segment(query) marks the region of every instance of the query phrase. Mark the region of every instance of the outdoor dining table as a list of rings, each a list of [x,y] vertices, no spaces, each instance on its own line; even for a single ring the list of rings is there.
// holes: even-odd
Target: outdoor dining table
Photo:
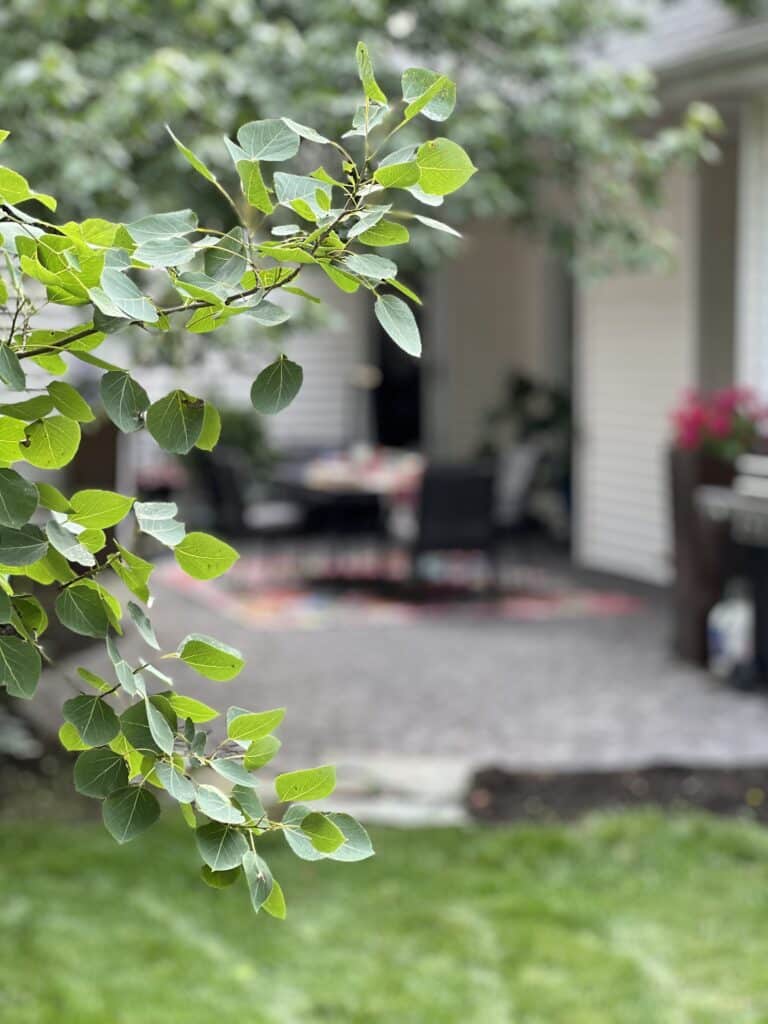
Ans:
[[[308,506],[337,512],[338,516],[330,516],[335,523],[343,518],[346,511],[366,505],[377,508],[381,523],[386,526],[392,519],[412,515],[426,463],[422,455],[413,451],[355,446],[348,450],[315,457],[303,463],[278,467],[273,480],[283,491]]]

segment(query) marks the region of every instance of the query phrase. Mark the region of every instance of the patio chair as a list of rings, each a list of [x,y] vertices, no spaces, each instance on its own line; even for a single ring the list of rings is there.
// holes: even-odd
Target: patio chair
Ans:
[[[300,531],[304,521],[304,511],[298,503],[265,497],[260,500],[252,500],[248,492],[248,484],[251,474],[248,458],[238,449],[220,445],[212,452],[195,452],[194,464],[201,487],[210,505],[213,517],[213,529],[229,537],[284,535]]]
[[[412,581],[418,581],[420,557],[429,552],[465,550],[481,552],[487,559],[495,585],[498,581],[494,496],[494,469],[490,463],[479,462],[468,464],[449,463],[428,465],[423,477],[418,507],[416,535],[410,546]]]

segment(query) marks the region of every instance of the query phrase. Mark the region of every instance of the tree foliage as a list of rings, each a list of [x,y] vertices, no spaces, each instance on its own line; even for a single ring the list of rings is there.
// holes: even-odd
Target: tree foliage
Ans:
[[[462,187],[476,170],[462,147],[440,136],[404,146],[390,140],[418,115],[443,121],[453,107],[455,86],[443,76],[420,70],[403,76],[403,98],[390,104],[375,76],[368,50],[359,43],[356,58],[363,92],[348,139],[339,142],[286,117],[245,122],[226,143],[232,162],[228,175],[216,173],[173,132],[171,138],[181,156],[224,201],[237,222],[225,231],[202,226],[192,208],[147,214],[124,224],[99,218],[53,223],[56,199],[33,190],[19,172],[0,165],[0,379],[9,400],[0,403],[0,683],[13,698],[32,699],[45,661],[46,609],[29,588],[34,581],[55,593],[53,612],[64,629],[105,643],[113,674],[106,680],[81,667],[82,692],[64,703],[61,743],[78,754],[73,773],[77,790],[102,802],[104,825],[119,843],[131,842],[160,816],[159,790],[177,803],[194,833],[206,883],[218,888],[244,877],[253,907],[284,917],[286,900],[258,850],[261,835],[280,829],[299,858],[353,861],[372,855],[365,829],[346,814],[321,814],[304,805],[333,793],[335,770],[327,765],[281,774],[275,780],[276,801],[291,804],[281,820],[271,820],[258,794],[255,772],[269,762],[281,745],[274,735],[285,710],[228,709],[225,741],[213,746],[205,725],[217,717],[215,710],[178,692],[166,670],[176,660],[208,679],[225,685],[245,668],[240,652],[213,636],[189,633],[170,651],[160,645],[150,618],[152,564],[133,548],[144,534],[171,550],[181,570],[197,580],[211,580],[229,571],[239,555],[230,545],[204,532],[187,532],[171,502],[141,502],[121,493],[85,488],[67,496],[36,472],[33,483],[24,467],[47,471],[68,466],[80,447],[82,424],[94,418],[94,411],[76,389],[60,378],[78,360],[101,370],[100,395],[106,415],[122,433],[146,430],[163,450],[181,454],[216,446],[222,422],[212,403],[178,388],[154,402],[136,378],[104,357],[113,336],[130,326],[158,339],[178,323],[189,332],[210,334],[237,317],[275,326],[289,316],[278,301],[282,292],[308,296],[295,283],[307,265],[321,270],[344,291],[369,291],[381,324],[396,343],[414,355],[420,350],[419,333],[394,261],[371,250],[409,238],[398,199],[405,193],[430,202]],[[276,414],[293,400],[302,385],[302,368],[280,355],[253,383],[251,399],[259,413]],[[35,324],[41,306],[79,310],[84,321],[73,327],[42,329]],[[124,628],[135,628],[147,647],[146,658],[132,665],[120,653]],[[313,171],[276,169],[287,160],[308,162]],[[124,609],[111,588],[118,582],[132,594]],[[170,293],[175,297],[164,307],[153,296]]]
[[[290,94],[296,117],[313,125],[319,118],[338,135],[358,84],[355,75],[337,57],[362,36],[377,53],[377,88],[367,88],[372,129],[378,116],[379,89],[392,90],[405,69],[404,94],[413,116],[422,106],[435,135],[443,114],[453,106],[452,79],[461,85],[463,104],[452,124],[452,140],[470,148],[485,172],[469,186],[454,212],[458,219],[500,217],[538,226],[563,248],[599,264],[649,256],[663,239],[649,226],[646,210],[657,202],[664,171],[681,158],[712,154],[706,135],[718,126],[715,113],[699,103],[691,107],[681,122],[650,133],[645,127],[659,112],[653,77],[640,69],[615,66],[598,57],[618,34],[642,27],[642,20],[621,0],[423,0],[419,4],[392,0],[327,0],[321,5],[298,0],[206,0],[179,0],[165,8],[161,19],[150,0],[60,0],[55,4],[9,0],[0,12],[0,86],[17,162],[69,197],[68,213],[100,211],[117,217],[145,204],[149,185],[171,209],[188,193],[180,178],[181,153],[172,166],[160,133],[167,120],[211,169],[204,177],[222,173],[227,159],[220,144],[221,129],[231,132],[246,119],[275,117],[275,97]],[[269,202],[256,167],[258,140],[240,140],[247,195],[254,207],[268,213]],[[201,183],[196,205],[214,227],[224,208]],[[173,246],[185,251],[183,235],[175,243],[149,244],[148,254],[158,259]],[[271,141],[272,152],[288,152],[297,142],[284,132]],[[397,181],[403,170],[395,164],[380,174],[381,181]],[[433,256],[440,248],[437,239],[420,248],[422,257]],[[420,137],[406,124],[401,135],[408,144]],[[433,192],[429,203],[438,207],[441,194]],[[353,130],[362,132],[362,111]]]

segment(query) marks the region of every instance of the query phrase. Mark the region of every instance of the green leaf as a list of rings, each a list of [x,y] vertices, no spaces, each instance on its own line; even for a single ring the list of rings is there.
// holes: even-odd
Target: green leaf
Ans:
[[[237,882],[243,872],[239,866],[225,871],[214,871],[206,864],[201,866],[201,879],[210,887],[216,889],[221,889],[226,888]]]
[[[151,622],[142,609],[132,601],[128,601],[127,606],[128,611],[140,634],[147,644],[157,650],[161,649]]]
[[[146,242],[137,247],[132,254],[132,259],[152,267],[180,267],[191,261],[196,254],[195,249],[185,237],[172,237],[174,238],[153,239]]]
[[[243,858],[243,869],[251,898],[251,904],[257,913],[268,899],[272,889],[272,874],[266,861],[251,849]]]
[[[367,859],[374,855],[374,850],[369,835],[363,826],[353,817],[345,813],[328,812],[327,817],[337,826],[344,836],[346,842],[333,853],[329,855],[331,860],[346,862],[355,862]]]
[[[197,785],[196,790],[195,804],[199,810],[214,821],[232,825],[245,823],[245,819],[242,813],[232,805],[229,799],[218,788],[208,785]]]
[[[325,854],[331,854],[340,848],[345,841],[344,833],[326,815],[316,812],[311,812],[302,820],[301,827],[302,831],[310,840],[315,849]]]
[[[18,356],[6,345],[0,345],[0,380],[13,390],[21,391],[25,389],[26,385],[26,378]]]
[[[454,236],[460,238],[462,237],[462,234],[449,225],[437,220],[417,214],[414,214],[415,219],[422,224],[431,228]]]
[[[52,196],[30,190],[27,180],[20,174],[6,167],[0,167],[0,202],[14,206],[30,200],[35,200],[45,206],[52,211],[56,210],[57,202]]]
[[[37,649],[31,644],[15,636],[0,636],[0,685],[4,685],[9,695],[18,698],[29,699],[33,696],[41,674],[41,658]]]
[[[150,215],[126,225],[126,229],[133,240],[139,245],[148,241],[178,237],[188,234],[196,229],[198,224],[197,215],[189,209],[165,213]]]
[[[97,584],[89,580],[81,580],[63,589],[57,598],[55,604],[56,615],[65,627],[78,634],[99,638],[106,638],[112,615],[107,598],[107,592]]]
[[[185,526],[174,518],[178,510],[174,502],[134,502],[134,511],[140,531],[146,533],[167,546],[173,548],[185,537]]]
[[[216,246],[205,250],[204,261],[205,273],[214,283],[218,290],[228,285],[238,285],[247,265],[247,252],[244,233],[242,227],[236,226],[217,241]]]
[[[292,804],[287,810],[282,820],[284,837],[294,854],[301,859],[307,861],[317,861],[325,859],[326,855],[315,849],[310,839],[301,832],[301,823],[306,816],[311,813],[310,808],[300,804]]]
[[[218,717],[219,712],[200,701],[177,693],[169,693],[166,698],[175,712],[180,718],[189,719],[196,723],[205,723]]]
[[[253,742],[252,742],[247,751],[244,758],[244,767],[249,771],[255,770],[263,766],[273,759],[281,747],[281,741],[271,734]]]
[[[366,98],[377,103],[387,104],[386,96],[377,83],[375,77],[373,65],[367,46],[362,42],[358,42],[356,50],[356,57],[359,75]]]
[[[420,177],[420,167],[414,162],[395,164],[381,166],[375,171],[373,176],[374,180],[384,188],[401,188],[405,189],[417,183]]]
[[[208,451],[212,451],[215,447],[219,440],[221,432],[221,420],[219,412],[214,405],[206,401],[204,407],[204,414],[202,430],[196,442],[195,447],[201,450]]]
[[[236,165],[237,170],[240,177],[242,190],[244,196],[249,205],[266,214],[272,213],[274,209],[260,170],[259,160],[239,160]]]
[[[347,236],[349,241],[360,235],[370,228],[376,225],[391,209],[391,203],[377,206],[366,207],[362,213],[358,215],[358,220],[352,227],[348,229]]]
[[[25,457],[19,443],[25,439],[25,428],[23,423],[8,417],[0,417],[0,463],[9,464]]]
[[[146,604],[150,598],[150,592],[148,586],[148,581],[154,569],[154,565],[115,543],[120,558],[109,563],[112,569],[135,596]]]
[[[199,853],[207,866],[213,871],[225,871],[239,867],[248,848],[247,842],[241,831],[229,825],[211,822],[202,826],[196,830],[196,841]]]
[[[265,860],[250,849],[243,857],[242,865],[248,887],[253,908],[257,913],[268,898],[272,890],[273,884],[272,874]]]
[[[10,623],[13,611],[13,606],[9,594],[4,590],[0,590],[0,624],[6,624]]]
[[[351,275],[341,270],[337,266],[320,261],[319,265],[329,278],[341,291],[348,293],[354,293],[359,289],[360,285],[359,281]]]
[[[281,723],[285,715],[285,708],[278,708],[273,710],[257,713],[240,714],[230,720],[228,724],[227,736],[231,739],[246,743],[257,740],[273,732]]]
[[[267,119],[249,122],[241,126],[237,133],[237,140],[246,156],[252,160],[280,161],[289,159],[298,153],[300,142],[299,135],[280,119]]]
[[[84,667],[78,667],[77,671],[79,676],[86,682],[93,687],[100,693],[104,694],[112,689],[109,683],[97,674]]]
[[[112,317],[119,317],[151,324],[159,321],[159,314],[152,301],[142,293],[134,282],[123,272],[107,267],[102,272],[100,286],[89,289],[89,295],[93,303],[106,315]]]
[[[49,623],[48,616],[40,601],[35,597],[27,595],[13,595],[13,611],[21,622],[22,627],[35,639],[44,633]]]
[[[200,674],[214,681],[228,681],[240,673],[245,663],[239,651],[210,637],[200,634],[190,634],[181,643],[178,649],[179,658]]]
[[[89,749],[89,745],[82,740],[74,726],[67,722],[62,725],[58,732],[58,737],[60,742],[64,748],[69,751],[80,751]]]
[[[327,211],[318,204],[318,194],[324,195],[330,199],[333,191],[333,186],[325,181],[307,176],[296,175],[284,172],[276,172],[273,179],[276,196],[279,204],[294,209],[292,204],[298,200],[307,204],[316,216],[322,215]]]
[[[210,766],[221,776],[231,782],[243,788],[255,788],[258,784],[257,780],[246,770],[242,761],[237,760],[230,756],[214,757],[210,762]]]
[[[157,402],[150,405],[146,417],[147,428],[152,436],[164,450],[178,454],[185,454],[193,448],[202,431],[204,418],[204,402],[187,394],[184,390],[176,389]]]
[[[401,78],[403,99],[408,103],[404,113],[405,120],[410,120],[419,113],[431,120],[439,122],[447,120],[454,110],[456,99],[456,84],[444,75],[423,68],[413,67],[405,70]]]
[[[276,326],[285,322],[290,318],[290,314],[280,306],[267,300],[263,300],[255,306],[245,310],[245,314],[258,323],[264,326]]]
[[[157,762],[154,768],[154,773],[165,789],[173,799],[180,803],[192,803],[195,798],[195,785],[189,778],[174,765],[161,760]]]
[[[17,419],[30,422],[45,416],[53,409],[53,402],[49,395],[39,395],[28,399],[17,402],[0,404],[0,414],[10,416]]]
[[[57,551],[68,561],[77,563],[82,566],[91,567],[95,566],[96,561],[92,553],[80,543],[78,537],[53,519],[46,523],[46,535],[53,548]]]
[[[147,698],[144,704],[149,732],[154,742],[161,751],[169,755],[173,754],[174,744],[174,732],[162,712]]]
[[[89,422],[95,419],[92,409],[73,386],[65,382],[59,381],[53,381],[47,387],[48,393],[59,412],[70,419],[81,422]]]
[[[99,747],[82,752],[75,762],[74,773],[75,788],[80,793],[90,797],[105,798],[117,789],[128,787],[128,771],[124,758],[107,747]]]
[[[79,423],[64,416],[53,416],[28,425],[25,432],[26,440],[20,445],[25,460],[34,466],[44,469],[57,469],[69,464],[79,449],[81,434]]]
[[[335,788],[336,778],[335,766],[325,765],[315,768],[295,771],[278,775],[275,779],[275,788],[278,798],[282,802],[289,802],[303,800],[314,800],[321,799],[331,794]]]
[[[123,844],[137,837],[157,821],[160,815],[160,806],[154,795],[141,786],[128,786],[114,791],[108,796],[102,807],[103,821],[108,831],[118,843]]]
[[[71,506],[68,499],[56,488],[49,484],[41,482],[37,482],[36,487],[38,494],[39,504],[50,510],[66,514],[71,511]]]
[[[28,524],[18,529],[0,526],[0,564],[7,566],[19,567],[33,564],[45,556],[48,546],[45,536],[38,527]]]
[[[253,782],[249,781],[248,786],[238,785],[234,785],[231,795],[233,799],[251,822],[260,822],[266,818],[266,812],[260,799],[253,787]]]
[[[103,529],[116,525],[127,515],[134,503],[134,498],[110,491],[89,489],[76,492],[69,500],[73,510],[69,517],[71,521],[88,529]]]
[[[286,117],[282,117],[281,120],[288,128],[301,138],[320,144],[330,144],[330,140],[316,131],[315,129],[296,122]]]
[[[102,376],[100,383],[100,394],[107,416],[122,432],[129,433],[140,429],[143,424],[143,414],[150,405],[150,401],[145,389],[124,371],[109,371]]]
[[[145,703],[141,701],[132,705],[120,716],[120,728],[127,741],[135,750],[145,754],[157,754],[162,751],[155,740],[150,726]],[[158,695],[150,698],[148,702],[162,714],[170,728],[174,728],[176,721],[175,716],[167,700]]]
[[[273,415],[285,408],[293,401],[302,386],[303,378],[303,370],[300,366],[281,355],[277,360],[261,371],[252,386],[250,396],[253,407],[261,414]]]
[[[68,367],[66,362],[61,355],[54,353],[50,353],[30,357],[33,362],[52,375],[57,376],[63,376],[67,371]]]
[[[424,143],[418,148],[416,160],[421,170],[419,185],[425,194],[444,195],[457,190],[469,180],[476,170],[469,157],[462,147],[448,139],[439,138]]]
[[[239,558],[237,551],[228,544],[208,534],[201,532],[190,532],[175,548],[174,557],[184,572],[196,579],[207,580],[219,577],[228,571]]]
[[[215,183],[217,182],[216,176],[192,150],[180,141],[168,125],[166,123],[165,128],[179,151],[185,158],[190,165],[204,178],[210,182]]]
[[[18,528],[26,524],[36,509],[38,502],[38,491],[34,484],[28,481],[12,469],[0,469],[0,525]]]
[[[374,309],[376,317],[384,330],[398,346],[411,355],[418,357],[421,353],[421,342],[419,329],[413,313],[408,305],[401,299],[395,296],[387,294],[378,297]]]
[[[277,919],[284,920],[287,915],[286,903],[283,891],[277,880],[273,878],[273,882],[271,891],[269,895],[262,905],[262,909]]]
[[[409,231],[401,224],[385,220],[381,221],[363,232],[358,236],[360,242],[370,246],[385,247],[403,244],[409,241]]]
[[[121,731],[118,718],[111,706],[100,696],[92,696],[84,694],[66,701],[63,706],[63,713],[65,720],[71,723],[85,742],[92,746],[108,744]]]
[[[354,273],[372,280],[385,280],[396,276],[398,271],[397,265],[391,260],[372,254],[360,254],[354,253],[347,256],[344,260],[344,266]]]

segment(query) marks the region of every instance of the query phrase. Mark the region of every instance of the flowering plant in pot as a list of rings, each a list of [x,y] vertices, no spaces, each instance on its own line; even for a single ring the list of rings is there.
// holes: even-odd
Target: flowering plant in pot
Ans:
[[[730,387],[707,393],[688,391],[672,414],[676,449],[688,452],[698,452],[706,456],[732,463],[738,456],[755,448],[761,437],[764,426],[768,424],[768,406],[761,402],[753,390],[743,387]]]
[[[707,654],[706,631],[707,614],[722,592],[727,572],[727,525],[708,523],[699,515],[696,504],[696,490],[703,485],[730,486],[734,476],[736,458],[759,445],[764,426],[768,425],[768,409],[750,388],[730,387],[707,393],[694,391],[686,393],[672,414],[674,433],[670,456],[671,502],[675,574],[673,592],[675,650],[687,660],[705,665]]]

